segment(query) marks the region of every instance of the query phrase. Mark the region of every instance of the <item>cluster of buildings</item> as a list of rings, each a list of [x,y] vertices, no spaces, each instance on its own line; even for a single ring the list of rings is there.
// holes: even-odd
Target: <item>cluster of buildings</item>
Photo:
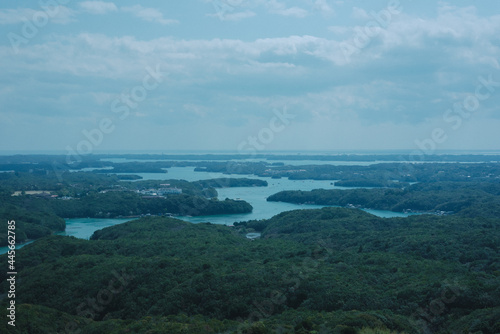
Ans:
[[[288,170],[272,169],[266,169],[264,172],[264,174],[269,175],[284,175],[298,173],[308,171],[305,169],[292,169]]]
[[[161,184],[161,188],[154,188],[143,190],[139,190],[136,192],[146,197],[165,197],[170,194],[181,194],[183,190],[176,187],[170,187],[170,184]]]
[[[58,197],[58,195],[54,195],[49,191],[40,190],[42,191],[16,191],[10,196],[16,196],[27,195],[44,198],[54,198]]]

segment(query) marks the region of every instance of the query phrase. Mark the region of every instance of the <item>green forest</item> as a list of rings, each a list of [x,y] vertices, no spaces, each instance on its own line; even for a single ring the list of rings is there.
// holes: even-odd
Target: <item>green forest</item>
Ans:
[[[500,217],[500,183],[488,182],[433,182],[429,183],[418,183],[402,189],[351,189],[347,190],[329,189],[317,189],[310,191],[283,191],[268,197],[267,201],[277,201],[301,204],[310,204],[344,206],[351,206],[400,212],[407,211],[437,213],[454,213],[471,217]]]
[[[18,286],[18,330],[11,333],[66,333],[67,327],[85,333],[162,333],[402,333],[497,333],[500,329],[500,260],[498,252],[500,224],[498,219],[474,219],[454,216],[442,217],[424,215],[407,218],[383,219],[356,209],[325,208],[285,212],[258,224],[251,222],[232,227],[208,224],[193,224],[170,218],[144,218],[94,232],[90,241],[58,236],[44,238],[18,252],[18,280],[24,282]],[[262,238],[255,240],[246,239],[244,234],[255,227],[262,232]],[[2,291],[7,289],[6,276],[1,273]]]

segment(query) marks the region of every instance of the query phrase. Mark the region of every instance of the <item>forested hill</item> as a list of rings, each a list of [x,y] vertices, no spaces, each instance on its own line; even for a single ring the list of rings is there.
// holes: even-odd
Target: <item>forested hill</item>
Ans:
[[[500,183],[470,182],[465,183],[457,182],[437,182],[435,183],[421,183],[412,185],[404,189],[352,189],[348,190],[324,189],[318,189],[310,191],[283,191],[270,196],[267,200],[295,203],[299,204],[303,203],[323,205],[354,206],[358,207],[401,212],[405,211],[458,213],[470,217],[500,217]]]
[[[27,328],[39,328],[43,333],[60,332],[68,326],[84,333],[162,333],[357,333],[362,334],[391,333],[498,333],[500,313],[500,260],[498,252],[500,224],[498,219],[473,219],[455,216],[441,217],[426,215],[404,219],[383,219],[355,209],[325,208],[317,210],[301,210],[282,213],[268,220],[244,223],[234,227],[206,224],[193,224],[170,218],[145,218],[97,231],[89,241],[57,236],[44,238],[18,251],[17,257],[19,282],[17,300],[19,321],[13,333],[28,333]],[[243,235],[255,228],[261,229],[263,238],[251,241]],[[0,272],[0,294],[8,290],[5,272]]]

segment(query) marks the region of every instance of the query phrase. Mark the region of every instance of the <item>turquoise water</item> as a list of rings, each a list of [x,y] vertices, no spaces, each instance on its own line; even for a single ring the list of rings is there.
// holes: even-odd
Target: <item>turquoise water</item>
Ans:
[[[97,230],[116,225],[132,220],[133,219],[111,219],[89,218],[76,218],[74,219],[66,219],[66,228],[65,232],[58,233],[58,235],[73,236],[77,238],[85,239],[89,239],[92,234]]]
[[[30,241],[22,244],[16,244],[16,250],[21,248],[27,245],[32,243],[33,242],[35,241]],[[4,254],[8,252],[9,250],[10,249],[6,246],[4,247],[0,247],[0,254]]]
[[[123,174],[132,174],[141,176],[143,179],[141,180],[160,180],[177,179],[189,181],[194,181],[210,179],[216,178],[231,177],[253,177],[250,175],[229,175],[221,173],[207,172],[194,172],[195,167],[174,167],[166,169],[167,173],[117,173],[118,175]],[[131,182],[129,181],[123,181],[126,182]]]
[[[223,200],[227,198],[245,200],[253,206],[253,212],[245,214],[217,215],[211,216],[181,217],[177,218],[194,223],[209,222],[216,224],[231,225],[235,222],[251,220],[267,219],[284,211],[303,209],[312,209],[325,207],[321,205],[302,205],[280,202],[267,202],[267,197],[280,191],[287,190],[301,190],[306,191],[316,189],[346,189],[348,188],[332,186],[334,181],[310,180],[302,180],[274,179],[249,175],[228,175],[220,173],[202,172],[195,172],[193,167],[175,167],[169,169],[169,173],[143,173],[139,174],[146,180],[182,179],[190,181],[223,177],[235,177],[240,178],[245,177],[264,180],[268,182],[268,187],[241,187],[217,189],[219,199]],[[80,218],[66,220],[66,231],[57,234],[77,237],[83,239],[88,239],[97,230],[123,223],[132,219],[103,219]],[[364,210],[380,217],[405,217],[411,214],[379,210]],[[9,248],[0,246],[0,254],[6,253]],[[17,246],[20,248],[26,244]]]
[[[66,231],[57,233],[58,235],[71,236],[83,239],[89,239],[92,234],[97,230],[103,229],[103,228],[123,223],[132,219],[103,219],[81,218],[76,219],[66,219]],[[25,243],[16,245],[16,249],[19,249],[35,241],[30,241]],[[4,254],[8,252],[8,247],[0,247],[0,254]]]
[[[174,167],[169,169],[167,173],[140,173],[144,180],[152,180],[183,179],[189,181],[225,177],[261,179],[268,182],[268,187],[238,187],[217,189],[219,199],[224,200],[225,198],[245,200],[253,206],[253,212],[244,214],[218,215],[211,216],[179,217],[178,218],[194,223],[209,222],[216,224],[232,225],[235,222],[253,220],[267,219],[284,211],[303,209],[313,209],[325,207],[322,205],[302,205],[280,202],[267,202],[267,197],[280,191],[289,190],[300,190],[307,191],[315,189],[351,189],[353,188],[337,187],[333,185],[334,181],[328,180],[290,180],[286,178],[278,179],[274,179],[267,177],[259,177],[252,175],[229,175],[220,173],[206,172],[194,172],[194,167]],[[368,212],[381,217],[405,217],[409,214],[379,210],[367,210]]]
[[[333,185],[334,181],[328,180],[290,180],[285,178],[279,179],[274,179],[267,177],[259,177],[252,175],[228,175],[220,173],[200,172],[193,172],[194,168],[188,167],[175,167],[169,169],[169,173],[165,174],[151,173],[138,174],[147,179],[184,179],[190,181],[205,179],[224,177],[248,178],[264,180],[268,182],[268,187],[238,187],[217,189],[219,199],[224,200],[225,198],[236,199],[241,199],[250,203],[254,208],[252,213],[227,215],[184,217],[178,218],[195,223],[208,222],[219,224],[231,225],[235,222],[258,219],[267,219],[284,211],[300,209],[313,209],[325,207],[322,205],[301,205],[289,203],[277,202],[267,202],[267,197],[280,191],[289,190],[300,190],[307,191],[315,189],[351,189],[353,188],[337,187]],[[381,217],[405,217],[409,214],[379,210],[367,210],[368,212]]]
[[[331,181],[297,180],[261,178],[259,178],[268,181],[268,187],[241,187],[217,189],[219,195],[219,199],[231,198],[232,199],[240,198],[250,203],[254,208],[252,213],[244,214],[210,216],[180,217],[178,218],[195,223],[206,222],[211,222],[217,224],[231,225],[235,222],[250,220],[268,219],[284,211],[303,209],[315,209],[325,207],[324,205],[318,205],[296,204],[281,202],[268,202],[267,197],[280,191],[287,190],[302,190],[306,191],[320,188],[327,189],[346,189],[342,187],[334,187]],[[382,217],[406,217],[410,214],[380,210],[365,210],[370,213]]]

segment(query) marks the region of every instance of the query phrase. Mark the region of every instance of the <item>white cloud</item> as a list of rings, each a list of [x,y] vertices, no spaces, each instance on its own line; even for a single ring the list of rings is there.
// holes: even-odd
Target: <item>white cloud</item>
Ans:
[[[179,21],[170,19],[165,19],[162,13],[158,10],[154,8],[146,8],[140,5],[136,5],[129,7],[120,7],[123,11],[131,13],[137,17],[141,19],[146,21],[158,23],[164,25],[176,24]]]
[[[334,13],[334,11],[330,5],[328,4],[326,0],[316,0],[314,4],[314,9],[317,10],[321,11],[323,14],[330,15]]]
[[[327,29],[335,34],[339,35],[343,35],[347,33],[352,31],[353,30],[349,27],[343,26],[331,26]]]
[[[329,38],[323,38],[312,36],[293,36],[278,38],[263,38],[250,41],[231,39],[182,40],[173,38],[158,38],[150,40],[141,40],[135,37],[127,36],[114,38],[96,34],[82,34],[65,38],[54,36],[49,44],[31,45],[23,51],[18,60],[22,61],[27,56],[24,69],[28,70],[43,63],[46,69],[58,72],[68,71],[80,75],[110,76],[115,77],[141,71],[149,63],[166,62],[172,71],[189,73],[196,77],[196,71],[203,73],[220,70],[237,72],[253,61],[262,63],[289,64],[302,68],[308,68],[307,62],[326,60],[339,67],[349,64],[360,64],[369,68],[371,62],[383,60],[396,63],[404,70],[412,67],[414,61],[436,63],[435,67],[446,66],[451,73],[457,69],[454,64],[471,67],[478,66],[498,68],[500,56],[497,33],[500,29],[500,16],[480,17],[471,9],[448,9],[438,12],[437,17],[423,19],[403,13],[394,17],[386,29],[382,29],[365,48],[351,58],[351,63],[347,61],[340,47],[341,42],[353,42],[353,26],[337,26],[328,28],[336,34]],[[164,20],[163,15],[157,11],[137,6],[136,13],[141,13],[142,17],[153,21]],[[264,61],[258,58],[263,55],[275,57]],[[29,62],[30,56],[40,61]],[[447,61],[441,65],[436,62]],[[405,58],[400,56],[403,51]]]
[[[16,24],[23,23],[27,21],[31,22],[35,22],[39,24],[43,22],[61,24],[65,24],[74,21],[75,12],[67,7],[63,6],[58,6],[45,10],[36,10],[29,8],[5,9],[0,9],[0,24],[6,25],[9,24]]]
[[[73,18],[76,14],[77,13],[73,10],[67,7],[63,6],[58,6],[56,10],[58,12],[51,18],[51,22],[58,24],[67,24],[71,22],[75,22],[75,19]]]
[[[297,7],[287,7],[285,3],[277,1],[278,0],[271,0],[266,3],[267,7],[271,13],[280,15],[285,16],[294,16],[300,18],[302,18],[308,15],[308,11],[304,9]]]
[[[254,12],[247,10],[243,12],[230,13],[222,14],[211,14],[210,16],[220,17],[219,18],[224,21],[240,21],[240,20],[256,16],[255,12]]]
[[[362,9],[353,8],[353,16],[360,18],[368,17],[365,25],[358,25],[334,26],[327,28],[334,33],[333,39],[323,41],[321,47],[311,50],[311,54],[332,61],[338,65],[344,65],[350,63],[365,63],[385,59],[390,62],[396,60],[401,63],[402,59],[397,59],[404,53],[408,58],[403,61],[414,61],[425,62],[418,54],[427,57],[427,63],[435,63],[438,59],[449,58],[445,66],[461,62],[462,66],[466,64],[470,66],[482,64],[498,68],[498,61],[500,53],[500,46],[497,41],[500,28],[500,16],[481,17],[477,15],[474,7],[462,8],[449,7],[439,8],[436,18],[423,18],[410,15],[404,12],[392,15],[388,21],[387,27],[373,26],[375,20]],[[351,46],[353,53],[347,52],[347,46]],[[399,54],[395,59],[391,58],[393,53]],[[342,53],[348,53],[348,57],[344,57]],[[340,52],[342,45],[344,52]]]
[[[361,19],[366,20],[371,18],[365,10],[361,8],[355,7],[353,7],[351,17],[355,19]]]
[[[100,15],[108,13],[108,12],[117,11],[117,7],[113,2],[95,1],[83,1],[85,2],[80,2],[79,5],[83,10],[88,12],[92,14],[95,14]]]

